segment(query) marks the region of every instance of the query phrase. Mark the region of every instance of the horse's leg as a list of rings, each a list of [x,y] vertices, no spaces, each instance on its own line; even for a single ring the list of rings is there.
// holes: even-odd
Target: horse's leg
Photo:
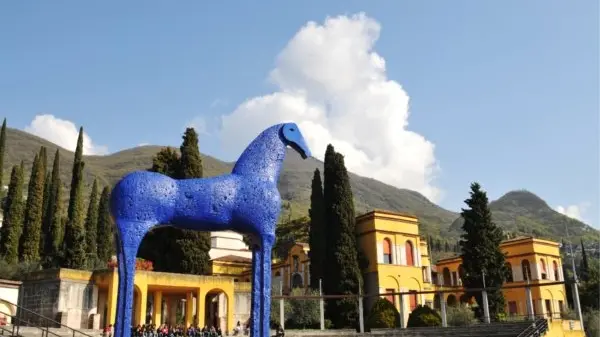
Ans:
[[[152,224],[141,222],[127,221],[116,219],[117,231],[117,248],[119,289],[117,301],[117,312],[115,320],[115,324],[114,337],[130,337],[131,333],[131,319],[133,302],[134,284],[136,261],[136,255],[140,244],[144,236]]]
[[[252,244],[252,283],[251,304],[250,327],[250,337],[262,337],[261,332],[261,293],[262,295],[261,286],[262,272],[261,274],[262,259],[261,248],[257,242]]]
[[[262,261],[262,273],[261,286],[262,296],[260,297],[262,310],[261,309],[262,321],[262,333],[261,337],[270,337],[270,315],[271,293],[272,284],[271,283],[271,276],[272,250],[275,240],[275,234],[267,234],[262,237],[261,247]]]

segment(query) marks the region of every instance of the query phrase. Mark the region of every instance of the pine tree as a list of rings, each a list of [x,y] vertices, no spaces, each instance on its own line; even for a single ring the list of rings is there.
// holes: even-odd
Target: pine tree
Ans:
[[[107,263],[113,254],[114,248],[114,238],[113,223],[110,214],[110,187],[104,187],[101,194],[98,206],[97,236],[97,252],[98,260],[103,263]]]
[[[356,235],[355,213],[352,192],[347,171],[344,162],[344,157],[335,151],[332,145],[328,145],[325,156],[324,175],[324,202],[327,227],[326,234],[326,253],[325,264],[328,270],[325,280],[326,293],[331,295],[340,294],[357,294],[362,287],[362,277],[359,265]],[[328,315],[336,328],[353,326],[357,320],[358,316],[356,304],[354,299],[344,299],[329,301],[327,308]]]
[[[4,159],[5,155],[6,139],[6,119],[5,117],[2,126],[0,130],[0,191],[3,191],[3,179]]]
[[[74,158],[70,195],[64,239],[64,259],[62,266],[66,268],[79,269],[84,269],[87,264],[85,231],[84,222],[83,190],[84,186],[83,173],[84,166],[83,157],[83,128],[80,128],[78,140]]]
[[[24,174],[23,161],[19,167],[15,165],[12,169],[8,192],[3,211],[3,223],[0,229],[0,255],[8,264],[16,264],[19,259],[19,244],[23,229],[23,213],[24,209],[23,194],[23,186]]]
[[[312,181],[311,194],[311,202],[309,211],[310,221],[309,229],[310,265],[310,284],[313,289],[318,289],[320,281],[324,275],[324,267],[325,249],[326,245],[325,240],[325,214],[322,183],[320,171],[315,169]]]
[[[55,153],[51,178],[50,189],[48,197],[47,210],[45,214],[44,223],[45,228],[44,237],[44,254],[42,262],[45,268],[51,268],[58,267],[61,259],[61,251],[64,233],[62,209],[62,183],[60,177],[60,156],[58,148]]]
[[[92,190],[90,195],[89,202],[85,224],[86,241],[86,245],[88,260],[88,267],[93,268],[95,267],[97,260],[97,238],[98,216],[98,186],[96,178],[93,183]]]
[[[588,278],[589,273],[590,269],[589,268],[588,259],[583,239],[581,239],[582,259],[580,266],[580,274],[581,280],[586,281]]]
[[[502,240],[502,230],[493,223],[487,196],[478,183],[472,183],[471,187],[470,198],[464,201],[469,209],[462,209],[461,216],[465,219],[462,227],[464,231],[460,241],[464,271],[463,283],[465,288],[482,288],[485,277],[485,287],[501,287],[505,280],[508,271],[505,265],[505,256],[499,247]],[[494,315],[504,311],[505,300],[501,289],[488,290],[488,299],[490,314]],[[463,300],[474,296],[480,308],[482,308],[482,297],[480,292],[465,294]]]
[[[34,262],[40,260],[40,245],[42,226],[43,199],[45,178],[44,166],[43,162],[44,158],[45,148],[42,147],[39,154],[35,156],[34,162],[29,183],[25,214],[25,218],[23,228],[23,234],[21,238],[21,242],[20,257],[23,262]]]

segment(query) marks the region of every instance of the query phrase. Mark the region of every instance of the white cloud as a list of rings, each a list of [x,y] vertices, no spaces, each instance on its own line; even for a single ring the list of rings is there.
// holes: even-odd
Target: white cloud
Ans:
[[[187,128],[191,127],[192,128],[200,135],[200,134],[209,135],[207,128],[207,124],[205,119],[201,116],[197,116],[189,122],[187,123],[185,127]]]
[[[323,24],[309,22],[297,32],[277,57],[275,68],[271,72],[269,78],[278,88],[277,92],[247,100],[236,108],[231,114],[223,116],[221,122],[220,139],[224,154],[233,158],[261,131],[272,124],[288,121],[295,121],[301,129],[315,157],[323,159],[327,143],[332,143],[338,151],[345,155],[346,165],[350,171],[382,181],[395,186],[419,191],[433,201],[439,201],[441,191],[433,183],[438,168],[434,154],[434,145],[422,136],[407,129],[409,113],[409,97],[400,84],[387,78],[385,60],[373,50],[374,44],[378,40],[381,28],[378,22],[361,13],[353,16],[328,17]]]
[[[141,143],[137,145],[137,147],[141,147],[150,145],[150,143]]]
[[[556,211],[569,217],[585,222],[585,215],[587,211],[591,204],[588,202],[583,202],[576,205],[561,206],[561,205],[555,207]]]
[[[79,128],[71,121],[61,119],[49,114],[45,114],[43,115],[37,115],[28,126],[23,129],[25,131],[45,139],[58,145],[59,146],[71,151],[75,151],[79,132]],[[108,150],[106,146],[102,146],[94,143],[88,134],[84,130],[83,139],[83,155],[103,155],[108,153]]]

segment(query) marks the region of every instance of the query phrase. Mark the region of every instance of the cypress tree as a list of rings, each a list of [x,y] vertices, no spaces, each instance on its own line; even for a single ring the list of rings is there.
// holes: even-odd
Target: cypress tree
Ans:
[[[84,186],[83,175],[84,164],[83,159],[83,128],[80,128],[78,140],[74,158],[72,174],[71,186],[64,240],[64,259],[62,266],[66,268],[79,269],[83,269],[87,266],[86,257],[86,245],[84,221],[83,198],[83,190]]]
[[[21,238],[21,244],[20,257],[23,262],[34,262],[40,260],[40,245],[42,226],[43,199],[45,176],[43,161],[45,149],[43,146],[39,154],[35,157],[30,179],[26,204],[25,217],[23,228],[23,234]]]
[[[324,175],[325,179],[324,188],[324,196],[325,214],[327,226],[326,235],[326,255],[325,264],[329,270],[325,279],[327,294],[357,294],[362,287],[362,276],[359,266],[356,234],[355,213],[352,192],[343,156],[335,151],[332,145],[328,145],[325,156]],[[358,321],[358,314],[355,299],[348,299],[328,301],[327,312],[332,322],[336,328],[340,328],[352,326]]]
[[[62,220],[62,189],[60,175],[60,156],[58,148],[55,153],[48,198],[47,209],[44,220],[45,223],[43,265],[46,268],[58,267],[61,259],[60,255],[63,241],[64,230]]]
[[[23,171],[23,161],[20,166],[15,165],[12,169],[8,192],[3,211],[3,223],[0,229],[0,255],[8,264],[17,264],[19,257],[19,244],[22,233],[24,204],[23,199],[23,182],[24,178]]]
[[[470,198],[464,201],[469,209],[462,209],[461,215],[464,219],[463,228],[464,232],[460,241],[464,271],[463,283],[465,288],[482,288],[485,277],[485,287],[501,287],[505,280],[508,271],[505,265],[505,256],[500,247],[502,239],[502,230],[493,223],[486,192],[482,190],[478,183],[472,183],[471,187]],[[505,303],[502,290],[488,290],[488,299],[490,314],[494,315],[503,312]],[[474,296],[480,308],[483,307],[481,292],[465,293],[463,300],[469,299]]]
[[[94,268],[97,261],[97,238],[98,216],[98,189],[97,180],[95,179],[93,183],[92,190],[90,195],[89,202],[85,224],[86,242],[86,246],[87,250],[89,267]]]
[[[174,229],[176,247],[180,247],[179,250],[180,259],[176,271],[178,272],[196,274],[210,274],[210,258],[209,253],[211,244],[210,239],[210,232],[204,232],[189,230],[180,230]],[[183,137],[183,141],[180,149],[181,155],[179,165],[179,170],[178,179],[184,179],[201,178],[203,175],[202,161],[198,145],[198,136],[193,128],[187,128]]]
[[[48,240],[47,235],[49,231],[49,225],[47,221],[48,215],[48,208],[50,203],[51,187],[52,189],[51,182],[52,179],[50,171],[46,171],[46,175],[44,185],[43,199],[42,218],[42,223],[40,243],[40,256],[43,261],[45,257],[45,250],[46,240]]]
[[[6,118],[4,118],[2,126],[0,130],[0,191],[4,192],[3,185],[3,179],[4,159],[5,155],[6,137]]]
[[[113,253],[114,248],[114,235],[112,219],[110,213],[110,187],[104,187],[101,194],[98,206],[97,236],[97,252],[98,260],[102,263],[107,263],[110,259]]]
[[[170,227],[158,227],[151,230],[143,239],[138,252],[138,256],[147,260],[153,261],[154,269],[158,271],[172,271],[173,264],[169,261],[168,257],[174,249],[179,249],[174,246],[174,237],[175,229]],[[149,171],[160,173],[173,178],[178,177],[180,160],[179,155],[176,150],[170,147],[166,147],[161,149],[153,158],[153,163]]]
[[[323,194],[323,190],[320,171],[315,169],[312,181],[311,192],[311,203],[309,211],[310,223],[309,227],[310,267],[310,284],[313,289],[318,289],[319,285],[319,281],[324,277],[324,263],[326,245],[325,240],[325,214]]]
[[[451,250],[450,245],[448,241],[445,241],[444,250],[446,252],[450,252]]]

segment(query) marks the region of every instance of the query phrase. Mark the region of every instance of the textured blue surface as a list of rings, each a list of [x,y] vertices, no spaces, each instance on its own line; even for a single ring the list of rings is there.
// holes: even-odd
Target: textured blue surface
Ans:
[[[275,238],[275,227],[282,206],[277,184],[288,144],[304,158],[310,157],[310,152],[300,131],[295,123],[286,123],[272,126],[261,133],[245,150],[236,163],[231,174],[211,178],[175,180],[158,173],[140,171],[129,174],[116,184],[111,196],[111,211],[117,227],[117,254],[119,269],[119,282],[115,337],[127,337],[131,335],[131,328],[136,254],[142,239],[150,229],[158,225],[170,225],[175,227],[203,231],[231,230],[252,235],[254,242],[253,246],[251,318],[251,337],[269,337],[270,302],[271,296],[271,253]]]

